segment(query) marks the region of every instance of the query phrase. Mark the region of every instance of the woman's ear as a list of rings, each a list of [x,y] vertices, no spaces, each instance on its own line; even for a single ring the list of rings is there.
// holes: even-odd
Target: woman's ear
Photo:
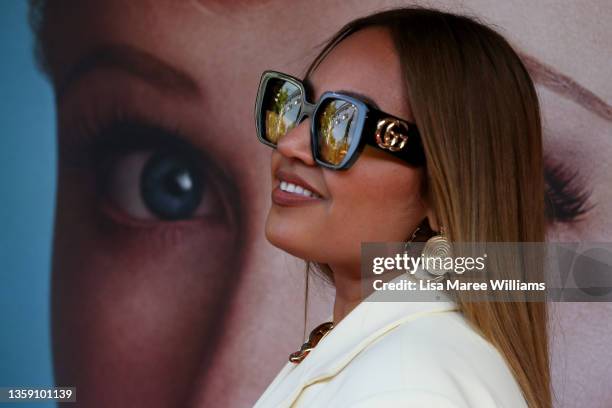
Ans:
[[[441,230],[440,229],[437,218],[435,215],[433,210],[431,206],[428,206],[426,213],[426,216],[430,227],[432,231],[438,232]]]
[[[423,183],[421,186],[421,200],[423,206],[425,210],[425,214],[427,222],[430,232],[440,233],[440,227],[432,205],[431,193],[427,187],[427,181],[426,176],[423,172]]]

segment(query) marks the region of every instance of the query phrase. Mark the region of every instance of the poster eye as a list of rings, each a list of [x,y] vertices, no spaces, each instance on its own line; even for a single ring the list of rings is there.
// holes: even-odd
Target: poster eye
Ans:
[[[574,171],[565,165],[554,163],[551,159],[545,158],[545,176],[546,190],[545,194],[547,217],[549,222],[558,223],[569,223],[579,221],[594,207],[590,202],[591,193],[580,179],[578,171]]]
[[[143,151],[136,151],[115,157],[106,167],[105,181],[103,185],[104,198],[127,216],[137,220],[184,220],[215,213],[218,209],[219,201],[215,196],[215,191],[210,186],[201,166],[192,157],[180,153]]]

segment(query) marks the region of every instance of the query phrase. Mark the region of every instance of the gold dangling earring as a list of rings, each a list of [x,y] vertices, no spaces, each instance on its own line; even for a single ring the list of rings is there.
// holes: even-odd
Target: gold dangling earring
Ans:
[[[443,267],[443,259],[452,256],[452,250],[450,242],[444,232],[444,228],[441,228],[439,234],[433,236],[426,241],[421,255],[423,258],[424,264],[423,269],[427,271],[430,275],[434,275],[436,278],[432,279],[436,281],[443,279],[448,270]]]
[[[406,243],[413,242],[421,228],[422,227],[418,226],[417,227],[412,234],[410,240]]]
[[[408,240],[404,244],[404,253],[413,256],[417,256],[414,249],[418,250],[426,239],[431,237],[431,233],[432,231],[429,225],[427,218],[424,218],[420,224],[416,228],[413,232]]]
[[[417,236],[417,232],[418,234],[420,230],[421,232],[421,226],[417,226],[413,233],[412,234],[409,240],[406,241],[404,245],[404,254],[409,254],[411,249],[411,243],[413,243]]]

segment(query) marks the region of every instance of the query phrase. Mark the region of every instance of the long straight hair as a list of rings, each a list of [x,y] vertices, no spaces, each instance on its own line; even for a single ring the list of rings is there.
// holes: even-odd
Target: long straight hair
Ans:
[[[383,27],[391,34],[401,65],[404,89],[422,137],[426,158],[426,193],[436,215],[451,242],[544,242],[546,229],[544,172],[540,110],[533,82],[518,55],[500,34],[473,18],[425,8],[412,7],[389,10],[358,19],[344,26],[326,45],[307,71],[307,77],[338,43],[354,32],[370,27]],[[552,406],[549,371],[546,302],[472,302],[458,295],[457,304],[467,321],[502,353],[516,379],[529,406],[547,408]],[[307,269],[312,265],[333,281],[333,274],[328,265],[308,262]]]

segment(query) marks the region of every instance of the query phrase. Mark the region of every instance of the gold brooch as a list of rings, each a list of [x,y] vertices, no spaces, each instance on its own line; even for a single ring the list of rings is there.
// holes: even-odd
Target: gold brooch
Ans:
[[[301,347],[298,351],[291,353],[289,357],[289,361],[298,365],[320,341],[332,330],[334,326],[333,322],[325,322],[316,327],[310,334],[308,339]]]
[[[408,138],[407,134],[408,129],[405,123],[399,120],[388,118],[386,118],[379,121],[376,128],[375,136],[378,146],[393,152],[403,149],[407,142]]]

